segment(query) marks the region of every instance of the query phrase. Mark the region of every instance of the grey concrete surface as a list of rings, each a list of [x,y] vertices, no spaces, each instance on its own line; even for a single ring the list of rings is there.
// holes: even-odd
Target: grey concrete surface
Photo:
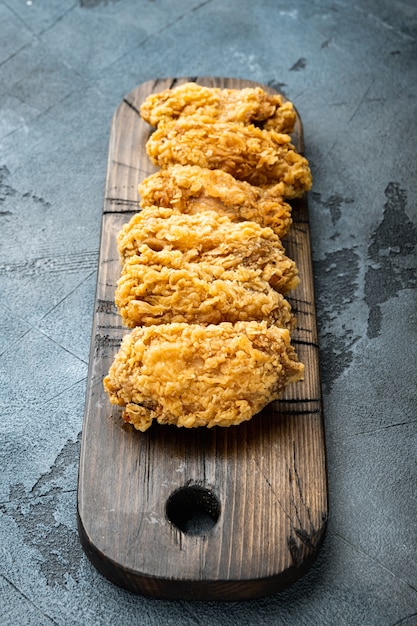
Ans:
[[[291,3],[280,0],[118,0],[0,0],[0,411],[0,625],[150,625],[322,625],[411,626],[417,624],[416,388],[417,98],[417,6],[414,0],[296,0]],[[136,596],[113,586],[95,571],[80,548],[76,527],[76,486],[109,132],[113,111],[124,95],[142,82],[157,77],[186,75],[238,76],[277,86],[295,103],[304,121],[306,150],[315,178],[310,203],[328,454],[330,520],[324,545],[316,564],[305,577],[283,593],[257,601],[228,604],[168,602]]]

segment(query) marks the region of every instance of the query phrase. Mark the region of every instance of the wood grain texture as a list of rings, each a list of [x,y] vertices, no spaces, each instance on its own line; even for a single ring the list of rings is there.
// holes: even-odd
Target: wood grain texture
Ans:
[[[122,422],[120,409],[110,405],[102,384],[125,331],[114,305],[114,291],[121,270],[116,247],[116,237],[123,224],[138,210],[138,183],[156,169],[146,156],[145,145],[152,129],[141,120],[138,112],[141,102],[151,93],[190,80],[209,86],[242,88],[256,83],[239,79],[195,78],[153,80],[137,87],[120,104],[115,113],[111,129],[95,307],[78,482],[78,523],[81,542],[92,563],[110,580],[134,592],[164,598],[216,600],[248,599],[275,593],[300,577],[314,561],[323,538],[328,512],[326,461],[307,199],[293,202],[293,226],[284,243],[289,256],[295,259],[300,271],[301,283],[290,300],[299,322],[292,338],[300,359],[305,365],[305,379],[289,388],[282,400],[271,404],[251,420],[236,427],[188,430],[156,425],[143,434]],[[194,534],[180,530],[166,515],[167,500],[178,488],[197,485],[215,495],[220,507],[218,522],[210,529]],[[299,117],[292,140],[299,151],[303,150],[302,126]]]

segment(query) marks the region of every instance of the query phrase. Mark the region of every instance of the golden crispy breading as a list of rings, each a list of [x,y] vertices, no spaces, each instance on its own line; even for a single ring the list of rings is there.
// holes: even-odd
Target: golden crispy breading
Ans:
[[[151,136],[146,145],[147,153],[155,165],[166,168],[175,164],[188,165],[197,165],[201,167],[226,171],[237,179],[246,181],[255,186],[274,185],[276,193],[286,198],[299,197],[311,188],[312,178],[307,159],[299,154],[291,143],[289,135],[260,129],[252,125],[246,126],[236,123],[217,123],[207,124],[196,118],[181,119],[161,125]]]
[[[235,322],[241,320],[265,320],[278,326],[291,329],[295,326],[289,303],[264,280],[260,276],[260,270],[247,268],[242,265],[231,269],[225,269],[222,265],[209,262],[188,263],[181,260],[178,251],[170,251],[163,253],[149,250],[144,254],[131,256],[125,263],[116,289],[115,302],[125,325],[131,328],[140,325],[148,325],[172,322],[205,323]]]
[[[240,265],[249,269],[257,270],[261,278],[267,282],[277,291],[285,293],[295,288],[299,283],[298,272],[295,262],[285,255],[284,249],[278,237],[270,228],[263,228],[255,222],[233,222],[226,216],[221,216],[212,211],[205,211],[192,215],[178,213],[174,210],[157,207],[148,207],[133,216],[120,232],[117,240],[119,252],[123,263],[128,257],[136,254],[144,258],[153,251],[157,254],[160,263],[181,269],[187,262],[207,262],[228,269],[236,268]],[[175,260],[170,252],[178,252]]]
[[[252,321],[211,325],[176,323],[136,328],[123,339],[121,347],[104,381],[104,386],[112,403],[124,407],[123,419],[139,430],[144,431],[150,427],[154,419],[161,424],[171,424],[181,427],[216,426],[231,426],[250,419],[269,403],[281,396],[288,384],[302,379],[304,367],[298,361],[294,350],[290,343],[289,330],[269,326],[264,322]]]
[[[205,123],[211,123],[216,121],[235,122],[246,124],[255,123],[262,127],[288,133],[293,131],[296,118],[296,113],[291,102],[285,100],[278,94],[268,94],[261,87],[237,89],[225,89],[204,87],[191,82],[148,96],[140,108],[141,117],[151,125],[156,127],[161,123],[172,121],[182,117],[193,116],[197,115],[202,117]]]
[[[286,235],[292,222],[291,213],[291,206],[269,188],[255,187],[246,182],[237,180],[227,172],[189,165],[175,165],[165,170],[161,170],[145,179],[138,188],[143,208],[153,205],[177,209],[179,212],[193,214],[203,210],[213,210],[221,214],[226,215],[233,221],[256,221],[262,226],[269,226],[281,238]]]

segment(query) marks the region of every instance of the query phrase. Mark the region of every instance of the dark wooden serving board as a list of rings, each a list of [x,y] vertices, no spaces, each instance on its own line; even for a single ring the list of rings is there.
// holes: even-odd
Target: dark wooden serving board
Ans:
[[[147,157],[145,145],[152,130],[138,115],[140,104],[151,93],[191,80],[207,86],[242,88],[256,83],[237,79],[196,77],[150,81],[134,89],[118,106],[112,122],[104,203],[97,287],[79,471],[78,498],[78,523],[81,542],[90,560],[102,574],[115,583],[137,593],[170,599],[242,600],[273,594],[299,578],[314,561],[323,538],[328,512],[326,462],[307,199],[294,202],[292,230],[284,242],[289,256],[296,260],[302,281],[290,300],[299,322],[292,338],[300,359],[305,365],[305,380],[290,387],[282,400],[271,404],[259,415],[237,427],[189,430],[155,424],[143,434],[121,420],[121,409],[111,406],[101,385],[126,330],[122,325],[114,304],[114,290],[121,271],[116,246],[116,237],[123,224],[138,210],[138,183],[155,170]],[[299,151],[303,150],[302,126],[299,117],[292,140]],[[167,514],[168,499],[173,503]]]

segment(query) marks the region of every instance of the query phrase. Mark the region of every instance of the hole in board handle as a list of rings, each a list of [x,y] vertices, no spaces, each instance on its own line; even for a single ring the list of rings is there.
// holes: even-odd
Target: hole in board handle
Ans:
[[[208,533],[216,524],[220,515],[220,503],[217,497],[210,490],[199,485],[188,485],[175,490],[169,497],[166,504],[166,515],[169,521],[177,528],[185,534],[190,535],[203,535]]]

